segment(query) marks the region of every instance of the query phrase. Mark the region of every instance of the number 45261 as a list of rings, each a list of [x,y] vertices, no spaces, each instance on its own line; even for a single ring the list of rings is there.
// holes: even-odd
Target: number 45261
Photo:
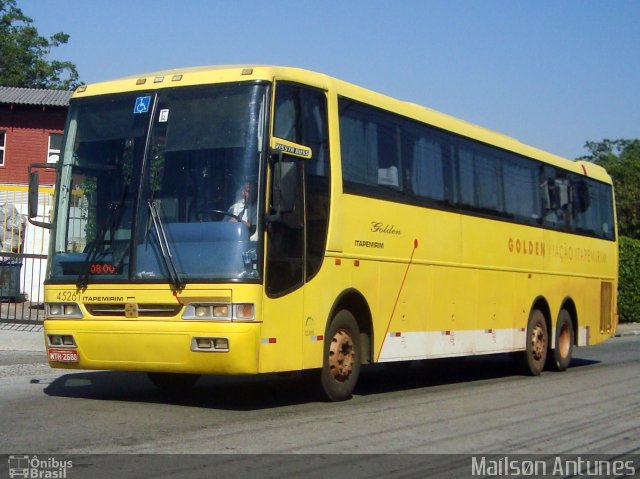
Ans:
[[[78,299],[79,293],[76,291],[61,291],[57,293],[56,299],[59,301],[66,301],[64,302],[73,301],[77,301]]]

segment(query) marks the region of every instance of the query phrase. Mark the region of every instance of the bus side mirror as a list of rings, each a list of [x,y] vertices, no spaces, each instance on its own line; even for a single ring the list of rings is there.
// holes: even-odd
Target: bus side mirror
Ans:
[[[295,197],[297,190],[297,164],[293,161],[287,161],[281,158],[274,164],[273,173],[273,206],[277,213],[290,213],[293,211],[296,199]]]
[[[298,158],[306,159],[312,156],[311,148],[278,138],[272,138],[271,151],[271,155],[273,167],[272,169],[271,208],[275,213],[268,216],[267,221],[274,222],[282,221],[282,214],[293,212],[297,199],[300,190],[299,185]]]
[[[39,172],[30,172],[29,175],[28,205],[28,215],[29,219],[37,217],[38,203]]]
[[[272,160],[271,197],[271,210],[273,214],[267,216],[267,222],[277,222],[282,221],[282,215],[293,212],[296,200],[297,186],[297,179],[298,175],[296,162],[289,159],[285,159],[281,150],[279,151],[272,151]]]
[[[39,173],[36,171],[32,171],[32,169],[39,168],[51,168],[51,164],[31,164],[29,167],[29,179],[28,202],[28,220],[31,224],[48,229],[52,227],[51,223],[34,220],[34,218],[38,217],[39,190]]]

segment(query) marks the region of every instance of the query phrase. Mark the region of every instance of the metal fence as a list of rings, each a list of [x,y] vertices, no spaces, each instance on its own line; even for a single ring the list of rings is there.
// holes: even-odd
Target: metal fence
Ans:
[[[0,185],[0,323],[40,324],[44,319],[44,298],[43,283],[46,273],[49,230],[31,225],[27,220],[27,206],[28,187],[23,185]],[[54,188],[40,187],[39,216],[41,221],[50,214]]]

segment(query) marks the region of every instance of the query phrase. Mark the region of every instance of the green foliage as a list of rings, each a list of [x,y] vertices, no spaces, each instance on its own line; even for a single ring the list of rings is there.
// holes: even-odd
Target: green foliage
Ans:
[[[14,0],[0,0],[0,85],[14,87],[62,89],[74,89],[81,84],[78,73],[74,64],[68,61],[46,60],[52,49],[68,42],[70,36],[62,32],[57,33],[48,38],[40,36],[30,17],[25,16]]]
[[[620,237],[619,246],[620,248],[619,265],[618,309],[620,322],[629,322],[640,321],[640,283],[637,278],[640,278],[640,240],[633,239],[625,237]]]
[[[619,234],[633,238],[640,239],[640,189],[640,140],[605,140],[601,142],[587,142],[585,146],[592,154],[578,159],[594,162],[606,168],[613,179],[616,197],[618,226]]]
[[[589,150],[590,154],[577,159],[581,160],[593,162],[601,165],[617,158],[631,142],[631,140],[621,139],[614,140],[604,139],[601,142],[587,141],[584,147]]]

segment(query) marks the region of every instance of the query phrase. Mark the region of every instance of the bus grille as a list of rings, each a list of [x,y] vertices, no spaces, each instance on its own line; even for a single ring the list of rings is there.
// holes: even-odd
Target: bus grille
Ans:
[[[601,282],[601,297],[600,320],[600,328],[601,332],[607,332],[611,330],[612,326],[612,282]]]
[[[182,308],[182,305],[154,304],[139,304],[137,307],[137,317],[173,317],[179,314]],[[95,316],[117,316],[126,317],[126,304],[86,304],[85,306],[89,313]]]

